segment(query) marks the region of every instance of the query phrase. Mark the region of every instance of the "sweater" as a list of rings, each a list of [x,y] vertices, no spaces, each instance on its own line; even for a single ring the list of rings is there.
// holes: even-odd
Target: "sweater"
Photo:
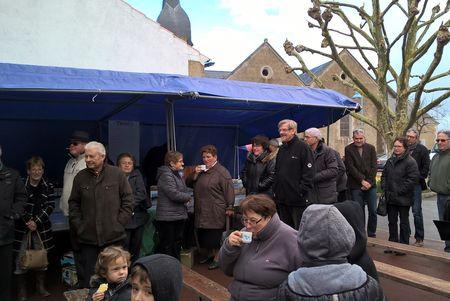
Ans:
[[[229,285],[229,290],[231,294],[231,300],[248,301],[275,300],[278,287],[287,277],[290,272],[295,270],[300,265],[300,256],[296,240],[297,231],[282,222],[276,213],[264,228],[254,236],[251,243],[240,246],[231,246],[226,239],[219,253],[219,265],[226,275],[234,277],[233,282]]]

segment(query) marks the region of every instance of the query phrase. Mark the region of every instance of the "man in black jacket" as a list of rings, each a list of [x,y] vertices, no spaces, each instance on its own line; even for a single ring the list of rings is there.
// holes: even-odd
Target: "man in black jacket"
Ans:
[[[23,182],[21,180],[18,172],[3,165],[1,160],[2,150],[0,145],[0,266],[3,270],[0,274],[0,300],[5,301],[11,301],[11,283],[13,254],[14,224],[14,220],[19,219],[22,215],[27,197]]]
[[[417,164],[419,169],[420,177],[419,183],[416,184],[414,190],[414,200],[412,208],[414,219],[415,232],[415,236],[416,242],[412,245],[419,247],[423,247],[424,234],[424,230],[422,208],[422,191],[427,189],[426,183],[425,181],[428,175],[430,163],[429,154],[429,150],[425,146],[420,143],[418,130],[413,129],[409,129],[406,134],[407,141],[408,145],[408,150],[410,154],[415,160]]]
[[[345,147],[345,163],[348,175],[347,186],[351,194],[353,200],[360,204],[365,213],[365,204],[367,203],[369,215],[368,219],[367,232],[369,237],[376,237],[377,219],[376,211],[377,205],[376,184],[377,164],[377,160],[375,148],[374,146],[365,142],[365,138],[364,131],[360,129],[356,129],[353,133],[353,143]]]
[[[313,153],[309,146],[297,137],[297,123],[292,120],[286,119],[279,122],[278,127],[282,144],[280,148],[276,159],[274,191],[278,212],[281,220],[295,229],[298,229],[303,212],[309,204],[308,194],[312,188],[313,170]]]

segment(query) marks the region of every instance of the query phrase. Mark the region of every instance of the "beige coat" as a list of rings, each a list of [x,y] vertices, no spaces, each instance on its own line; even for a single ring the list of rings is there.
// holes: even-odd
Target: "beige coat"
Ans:
[[[226,217],[225,212],[227,208],[233,208],[234,202],[234,190],[231,176],[227,169],[218,163],[205,172],[201,172],[195,181],[193,173],[187,180],[187,184],[194,188],[195,208],[195,228],[212,229],[224,229]]]

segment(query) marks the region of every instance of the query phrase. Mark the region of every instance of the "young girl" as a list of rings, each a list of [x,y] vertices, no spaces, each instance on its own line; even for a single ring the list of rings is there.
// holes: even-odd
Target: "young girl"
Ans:
[[[180,262],[173,257],[163,254],[157,254],[141,258],[136,261],[132,268],[130,280],[132,286],[131,297],[131,301],[179,301],[182,287],[182,274]]]
[[[114,301],[130,300],[131,292],[131,287],[128,280],[128,270],[130,262],[130,253],[126,251],[120,246],[111,246],[105,248],[98,256],[95,268],[95,275],[92,277],[90,282],[91,286],[88,299],[90,301],[99,301],[103,300]]]

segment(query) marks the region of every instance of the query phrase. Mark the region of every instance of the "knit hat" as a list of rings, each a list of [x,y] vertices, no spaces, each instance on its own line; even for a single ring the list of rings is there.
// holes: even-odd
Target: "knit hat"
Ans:
[[[279,147],[279,143],[277,139],[273,139],[269,140],[269,145],[276,146],[274,147]]]

